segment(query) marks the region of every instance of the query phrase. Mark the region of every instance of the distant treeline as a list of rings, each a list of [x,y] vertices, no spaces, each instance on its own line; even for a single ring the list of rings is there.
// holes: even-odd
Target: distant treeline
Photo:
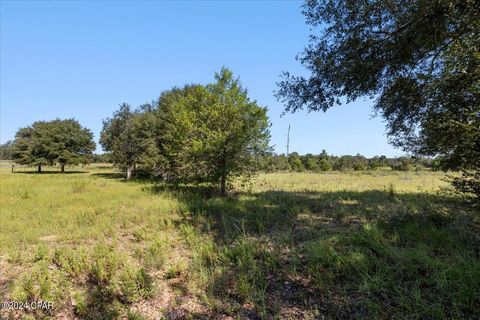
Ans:
[[[398,171],[425,170],[441,170],[441,163],[440,159],[436,159],[410,156],[388,157],[384,155],[369,158],[360,154],[354,155],[346,155],[340,156],[330,155],[324,150],[319,154],[313,154],[309,153],[302,155],[296,152],[289,153],[288,157],[284,154],[272,154],[261,159],[260,170],[267,172],[292,171],[300,172],[307,171],[315,172],[336,171],[345,171],[352,170],[356,171],[369,170],[374,170],[382,168],[387,168]],[[111,153],[105,153],[101,154],[93,154],[88,156],[90,163],[113,163],[113,158]],[[0,159],[5,160],[13,160],[11,151],[12,145],[12,141],[8,141],[0,146]]]
[[[387,157],[383,155],[369,158],[360,154],[354,155],[344,155],[340,156],[330,155],[324,150],[319,154],[313,154],[309,153],[304,155],[294,152],[290,153],[288,157],[284,154],[271,154],[260,159],[260,170],[267,172],[292,171],[300,172],[304,171],[321,172],[333,170],[338,171],[345,171],[352,170],[356,171],[367,170],[374,170],[384,168],[399,171],[424,170],[441,170],[441,163],[440,159],[434,159],[430,158],[409,156],[391,157]],[[95,163],[113,163],[113,159],[111,153],[105,153],[101,154],[94,154],[90,156],[90,162]]]
[[[267,172],[288,171],[298,171],[296,172],[309,171],[317,172],[334,170],[338,171],[353,170],[357,171],[366,170],[374,170],[380,168],[391,168],[392,170],[405,171],[426,169],[437,170],[441,170],[441,160],[423,157],[405,156],[389,158],[383,155],[370,158],[364,156],[360,154],[338,156],[330,155],[324,150],[319,154],[313,154],[309,153],[302,155],[296,152],[289,153],[288,157],[284,154],[272,154],[261,159],[260,169]],[[114,163],[111,152],[100,154],[94,154],[88,155],[88,162],[95,163]],[[12,140],[0,145],[0,160],[13,160],[12,148],[13,144]]]
[[[381,168],[389,168],[393,170],[404,171],[428,169],[431,170],[440,170],[440,160],[428,158],[404,156],[389,158],[383,155],[369,158],[359,154],[355,155],[346,155],[340,156],[328,155],[324,149],[320,154],[315,155],[310,153],[303,155],[293,152],[288,155],[288,157],[284,154],[274,154],[264,159],[261,168],[265,171],[269,172],[286,171],[294,171],[298,172],[307,171],[318,172],[334,170],[339,171],[343,171],[352,170],[356,171],[367,170],[373,170]]]

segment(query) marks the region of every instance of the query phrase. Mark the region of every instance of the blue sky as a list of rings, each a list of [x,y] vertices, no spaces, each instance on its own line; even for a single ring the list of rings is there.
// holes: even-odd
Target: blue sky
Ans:
[[[283,70],[298,74],[304,72],[294,58],[308,41],[309,29],[301,13],[301,2],[257,2],[251,1],[235,2],[87,1],[17,1],[0,1],[0,142],[12,139],[17,129],[38,120],[49,120],[57,118],[74,118],[93,131],[97,141],[103,119],[109,117],[119,104],[125,101],[134,106],[156,99],[163,90],[189,83],[208,83],[222,66],[230,67],[248,89],[251,97],[270,109],[272,142],[277,152],[285,152],[287,128],[291,125],[291,150],[301,153],[320,153],[323,148],[330,154],[398,155],[403,153],[388,144],[384,124],[380,118],[371,118],[373,101],[364,99],[323,112],[311,113],[304,111],[280,117],[284,107],[273,96],[279,76]]]

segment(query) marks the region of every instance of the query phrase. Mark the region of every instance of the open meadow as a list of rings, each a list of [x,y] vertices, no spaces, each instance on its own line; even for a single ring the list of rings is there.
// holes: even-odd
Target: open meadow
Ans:
[[[247,185],[237,185],[228,197],[222,197],[206,186],[184,185],[171,186],[150,180],[125,181],[108,165],[68,168],[63,175],[55,168],[47,168],[39,175],[29,168],[20,168],[13,174],[6,164],[1,170],[0,259],[0,301],[52,301],[55,308],[48,310],[1,310],[0,318],[31,319],[163,319],[217,318],[222,319],[312,319],[316,318],[335,319],[462,319],[479,317],[480,267],[478,229],[478,216],[457,196],[446,189],[445,174],[437,172],[400,172],[384,171],[263,174]]]

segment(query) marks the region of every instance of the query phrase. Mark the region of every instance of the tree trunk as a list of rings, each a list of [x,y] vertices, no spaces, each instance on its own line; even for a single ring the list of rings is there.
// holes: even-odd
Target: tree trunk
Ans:
[[[226,169],[226,149],[224,145],[223,152],[223,153],[221,157],[221,195],[224,196],[226,195],[226,174],[227,176]]]
[[[127,180],[131,179],[132,176],[133,166],[128,166],[127,169],[127,174],[126,178]]]
[[[65,169],[65,164],[61,164],[61,172],[64,173],[65,172],[64,167]]]
[[[40,173],[41,171],[41,165],[38,165],[37,172]]]
[[[226,195],[226,177],[224,173],[223,172],[221,179],[221,195],[224,196]]]

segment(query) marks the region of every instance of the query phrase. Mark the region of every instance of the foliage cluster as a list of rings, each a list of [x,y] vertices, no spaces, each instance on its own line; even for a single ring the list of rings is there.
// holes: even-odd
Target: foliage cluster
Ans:
[[[82,127],[76,120],[72,119],[63,120],[58,119],[51,121],[38,121],[27,127],[19,129],[16,135],[10,151],[13,159],[18,163],[28,165],[38,166],[39,173],[42,165],[51,165],[60,164],[63,173],[66,164],[72,164],[85,163],[89,161],[89,157],[95,148],[95,144],[92,132],[88,129]]]
[[[476,0],[408,1],[341,1],[319,0],[304,2],[303,13],[312,31],[309,44],[297,59],[308,70],[309,76],[295,76],[286,72],[280,82],[277,97],[286,104],[286,111],[295,111],[302,108],[325,111],[345,101],[349,102],[364,96],[376,98],[375,109],[386,121],[388,134],[393,144],[416,154],[430,156],[441,156],[444,169],[461,168],[465,170],[464,175],[455,179],[453,184],[460,190],[475,194],[480,198],[480,47],[480,8]]]
[[[265,108],[259,106],[256,102],[251,100],[239,80],[234,78],[230,70],[223,68],[220,73],[215,73],[215,82],[207,85],[187,85],[182,88],[176,88],[162,93],[157,101],[140,106],[137,110],[132,110],[128,104],[122,104],[112,118],[105,120],[100,142],[105,150],[110,152],[115,165],[127,174],[127,180],[138,171],[150,173],[169,181],[181,182],[196,181],[219,184],[223,195],[226,191],[229,183],[233,177],[241,176],[246,177],[257,169],[261,158],[270,153],[269,140],[269,124]]]
[[[439,163],[439,159],[433,159],[418,157],[410,157],[404,156],[396,158],[388,158],[385,156],[377,156],[370,158],[358,154],[354,156],[349,155],[339,156],[328,155],[324,149],[320,154],[316,155],[310,154],[300,155],[296,152],[289,153],[288,157],[283,154],[273,154],[264,158],[261,164],[261,169],[267,172],[288,171],[295,171],[300,172],[304,171],[323,172],[333,170],[343,171],[348,170],[360,171],[364,170],[389,169],[399,171],[422,170],[422,169],[439,170],[441,167]]]

